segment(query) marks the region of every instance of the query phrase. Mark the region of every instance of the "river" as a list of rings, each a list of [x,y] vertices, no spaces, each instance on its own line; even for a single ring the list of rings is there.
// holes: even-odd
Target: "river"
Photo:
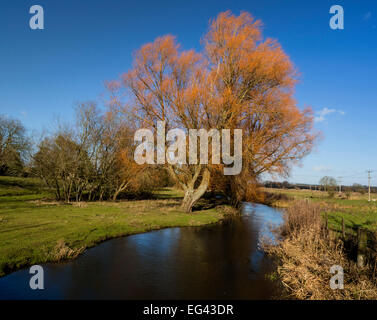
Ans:
[[[275,293],[274,285],[265,275],[272,271],[272,263],[260,248],[260,241],[265,238],[274,240],[274,236],[270,231],[270,227],[279,225],[282,221],[281,213],[276,209],[258,204],[244,203],[241,217],[232,218],[221,223],[202,227],[171,228],[109,240],[87,251],[76,259],[67,262],[43,264],[44,274],[44,290],[32,290],[29,286],[30,275],[28,267],[0,278],[0,299],[270,299]]]

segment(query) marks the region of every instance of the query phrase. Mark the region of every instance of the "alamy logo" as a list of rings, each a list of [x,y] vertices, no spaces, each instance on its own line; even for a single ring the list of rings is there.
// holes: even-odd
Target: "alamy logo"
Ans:
[[[38,265],[32,265],[29,271],[30,274],[34,274],[34,276],[32,276],[29,282],[30,287],[32,290],[41,289],[39,290],[44,289],[44,271],[42,266]]]
[[[29,13],[34,15],[30,18],[29,25],[32,30],[41,29],[43,30],[44,28],[44,11],[42,6],[38,5],[32,5],[34,6],[30,7]]]
[[[226,165],[233,165],[232,167],[228,166],[224,167],[224,175],[236,175],[240,173],[242,169],[242,129],[234,129],[234,138],[231,142],[231,129],[225,129],[220,130],[212,129],[208,131],[205,129],[188,129],[188,149],[189,153],[188,158],[188,164],[198,164],[198,143],[197,139],[199,136],[200,144],[200,164],[208,164],[208,153],[209,137],[211,137],[212,153],[212,164],[221,164],[220,159],[220,147],[221,153],[222,163]],[[165,136],[165,121],[157,121],[157,146],[155,147],[153,131],[146,129],[140,129],[135,132],[134,141],[139,144],[136,148],[134,156],[136,163],[141,164],[166,164],[164,163],[183,165],[187,164],[187,139],[185,131],[177,128],[169,130]],[[231,154],[231,145],[233,145],[233,157]],[[155,149],[157,154],[157,158],[155,162]]]
[[[330,269],[330,273],[335,275],[331,277],[330,282],[330,288],[333,290],[342,289],[340,290],[344,289],[344,272],[342,267],[338,265],[333,265]]]
[[[344,10],[342,6],[340,5],[332,5],[329,12],[330,14],[334,14],[330,19],[329,24],[331,29],[336,30],[338,29],[343,30],[344,28]]]

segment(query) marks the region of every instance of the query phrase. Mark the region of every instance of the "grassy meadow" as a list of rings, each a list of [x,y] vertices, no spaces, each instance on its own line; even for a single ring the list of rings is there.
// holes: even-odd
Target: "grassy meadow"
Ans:
[[[58,261],[75,257],[87,248],[107,239],[169,227],[186,226],[199,226],[220,221],[231,210],[224,206],[212,208],[202,205],[205,209],[188,214],[181,211],[179,205],[182,195],[181,191],[170,188],[162,189],[154,193],[154,199],[111,202],[89,202],[67,203],[55,201],[52,193],[44,188],[40,180],[28,178],[0,177],[0,276],[25,266],[40,263]]]
[[[344,219],[346,231],[354,233],[359,226],[373,231],[377,231],[377,201],[373,201],[373,200],[377,199],[377,194],[371,194],[372,201],[369,202],[368,199],[368,194],[350,193],[348,200],[344,193],[338,193],[338,191],[332,199],[327,192],[315,190],[280,189],[276,189],[264,188],[265,192],[271,196],[270,204],[279,207],[289,207],[294,201],[292,200],[308,199],[308,201],[321,204],[323,215],[328,217],[328,224],[329,228],[336,231],[340,231],[342,227],[342,219]]]

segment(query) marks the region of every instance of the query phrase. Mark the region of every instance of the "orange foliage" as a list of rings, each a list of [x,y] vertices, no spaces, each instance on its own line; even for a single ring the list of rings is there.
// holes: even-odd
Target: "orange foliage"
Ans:
[[[203,52],[183,51],[173,36],[167,35],[143,46],[136,52],[132,69],[122,76],[122,86],[128,90],[127,97],[133,100],[123,108],[143,127],[156,128],[157,120],[166,121],[168,130],[174,127],[185,129],[232,129],[239,128],[243,129],[243,169],[240,175],[225,178],[230,192],[237,195],[237,199],[246,198],[262,173],[285,175],[289,173],[290,167],[311,151],[318,135],[312,130],[313,118],[311,109],[300,110],[296,105],[293,95],[294,86],[297,81],[297,73],[290,60],[276,40],[263,39],[261,29],[262,23],[245,11],[237,17],[228,11],[219,14],[217,18],[210,22],[209,29],[203,40]],[[187,197],[195,195],[195,186],[199,185],[201,195],[207,189],[210,173],[216,171],[215,167],[200,165],[187,165],[169,169],[186,192]],[[113,91],[118,88],[118,81],[109,85]]]

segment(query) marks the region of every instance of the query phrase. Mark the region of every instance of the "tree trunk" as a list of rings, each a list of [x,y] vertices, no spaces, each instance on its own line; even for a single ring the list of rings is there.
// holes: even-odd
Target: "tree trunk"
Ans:
[[[123,191],[128,187],[129,183],[128,181],[127,184],[124,180],[121,184],[115,191],[112,199],[114,200],[112,201],[116,201],[117,197],[119,194],[119,193]]]
[[[120,192],[118,188],[114,193],[112,199],[112,201],[116,201],[117,197]]]
[[[202,180],[199,186],[195,191],[194,187],[194,183],[189,184],[186,188],[184,198],[182,202],[181,207],[186,213],[188,213],[192,212],[192,209],[195,204],[203,195],[206,191],[208,187],[209,183],[210,175],[208,168],[205,168],[203,173]]]

